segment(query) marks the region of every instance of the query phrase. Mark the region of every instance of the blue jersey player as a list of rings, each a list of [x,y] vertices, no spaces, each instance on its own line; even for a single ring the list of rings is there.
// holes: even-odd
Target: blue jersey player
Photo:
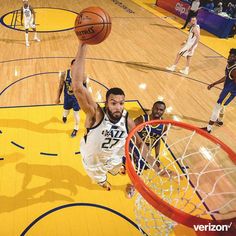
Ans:
[[[155,154],[156,158],[158,158],[160,149],[160,138],[165,131],[166,129],[164,124],[160,124],[158,125],[149,125],[148,128],[146,126],[141,130],[138,131],[138,133],[141,138],[145,143],[146,145],[155,149]],[[161,101],[156,101],[153,105],[151,114],[145,114],[138,117],[134,120],[136,126],[144,122],[152,120],[158,120],[162,119],[162,117],[165,111],[166,107],[165,103]],[[132,184],[128,184],[126,188],[127,197],[130,198],[134,195],[135,191],[135,189],[133,185]],[[139,169],[142,169],[145,164],[143,161],[138,161],[140,162],[136,164],[139,165]],[[147,165],[146,167],[145,165],[144,169],[148,169]],[[160,166],[160,163],[157,163],[158,167]]]
[[[72,86],[71,69],[69,69],[66,71],[61,73],[59,86],[57,95],[56,104],[59,104],[60,102],[60,97],[64,87],[64,108],[63,115],[62,119],[65,124],[67,121],[67,117],[69,113],[70,110],[73,109],[74,113],[75,124],[73,132],[71,133],[71,137],[75,137],[78,131],[79,127],[79,123],[80,119],[79,114],[80,107],[73,93]],[[71,62],[71,66],[72,66],[75,60],[74,58]],[[86,83],[87,82],[84,82],[84,86]]]
[[[227,64],[225,71],[225,76],[219,80],[211,84],[207,87],[209,90],[216,85],[224,82],[223,90],[221,92],[214,108],[209,122],[207,126],[208,127],[201,128],[209,133],[210,133],[214,124],[218,126],[219,126],[223,125],[223,121],[222,121],[224,113],[224,108],[235,98],[236,94],[236,48],[232,48],[229,53]]]
[[[144,127],[142,130],[138,131],[139,136],[141,137],[144,142],[145,140],[146,145],[155,148],[155,156],[158,157],[159,153],[160,146],[160,142],[156,140],[158,140],[165,130],[165,125],[161,124],[157,125],[149,125],[148,129]],[[162,119],[162,117],[165,111],[166,107],[165,103],[161,101],[158,101],[153,104],[153,105],[151,114],[145,114],[140,116],[134,120],[136,126],[144,122],[152,120],[157,120]],[[148,138],[145,137],[149,136],[148,137]]]

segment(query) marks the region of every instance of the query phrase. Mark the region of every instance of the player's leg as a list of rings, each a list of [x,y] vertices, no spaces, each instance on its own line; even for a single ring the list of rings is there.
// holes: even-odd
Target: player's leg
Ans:
[[[77,98],[74,98],[73,105],[74,117],[75,123],[74,128],[71,134],[71,137],[75,137],[78,131],[79,127],[80,119],[79,112],[80,108],[76,99]]]
[[[33,24],[33,19],[31,19],[30,26],[32,29],[34,33],[34,40],[38,42],[40,42],[40,39],[38,37],[35,24]]]
[[[70,109],[74,108],[73,107],[73,102],[69,95],[68,96],[65,92],[64,95],[64,102],[63,109],[64,107],[62,120],[65,124],[67,121],[67,116],[69,115]]]
[[[223,89],[215,106],[212,113],[209,123],[208,123],[207,127],[202,128],[209,133],[213,130],[212,129],[213,126],[217,121],[219,117],[220,113],[222,110],[224,106],[226,106],[234,99],[235,95],[232,94],[228,91],[224,89]]]
[[[29,41],[28,28],[25,28],[25,42],[27,47],[29,47],[30,46]]]
[[[227,106],[235,97],[236,96],[230,93],[228,93],[228,97],[227,95],[224,100],[222,102],[221,110],[220,110],[218,119],[216,120],[215,125],[218,126],[222,126],[223,124],[223,119],[224,117],[226,105]]]
[[[221,126],[223,125],[223,121],[225,110],[225,106],[222,106],[221,110],[220,111],[219,116],[216,122],[215,121],[215,125],[220,127]]]
[[[67,121],[67,117],[69,114],[70,110],[69,109],[65,109],[65,107],[63,111],[63,115],[62,119],[63,123],[66,123]]]
[[[88,151],[84,141],[84,139],[82,139],[80,145],[80,149],[82,157],[82,162],[85,170],[89,177],[95,182],[102,187],[109,191],[111,190],[111,185],[107,180],[107,169],[105,168],[103,163],[98,160],[101,159],[97,156],[91,155],[88,154]]]
[[[179,52],[176,56],[174,63],[174,64],[168,67],[165,68],[170,71],[175,71],[176,67],[176,66],[178,63],[181,57],[181,55]]]
[[[188,55],[187,57],[186,55],[186,65],[184,69],[180,70],[180,74],[181,73],[185,75],[188,75],[189,73],[189,67],[191,59],[192,56]]]

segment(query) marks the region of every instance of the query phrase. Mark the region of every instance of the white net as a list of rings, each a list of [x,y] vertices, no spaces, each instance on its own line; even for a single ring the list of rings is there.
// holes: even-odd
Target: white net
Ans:
[[[229,157],[229,153],[224,150],[221,142],[215,143],[207,137],[201,135],[202,131],[190,130],[182,127],[178,127],[178,123],[174,122],[174,124],[167,124],[164,132],[157,138],[153,138],[153,127],[160,128],[157,124],[143,124],[140,130],[145,131],[145,136],[143,140],[147,145],[138,147],[136,137],[134,134],[128,142],[127,148],[132,165],[139,177],[145,184],[151,190],[160,198],[175,208],[198,218],[200,223],[200,219],[219,220],[232,219],[236,217],[236,167],[232,160],[236,158],[235,153],[231,152],[231,158]],[[154,208],[163,209],[162,204],[157,201],[155,208],[146,201],[146,192],[136,194],[136,200],[135,213],[137,222],[141,229],[149,236],[158,235],[170,235],[176,223],[173,219],[179,218],[178,214],[170,213],[167,208],[163,210],[164,215]],[[154,150],[157,145],[160,145],[159,153]],[[185,224],[194,227],[189,222]],[[172,220],[166,217],[167,214]],[[147,157],[151,155],[152,159]],[[154,158],[157,153],[158,155]]]

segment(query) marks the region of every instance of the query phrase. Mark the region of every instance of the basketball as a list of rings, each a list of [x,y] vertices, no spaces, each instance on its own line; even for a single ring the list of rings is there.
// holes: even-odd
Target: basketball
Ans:
[[[84,42],[84,43],[92,45],[101,43],[102,42],[107,38],[111,31],[111,20],[109,15],[102,8],[96,7],[90,7],[81,11],[78,15],[75,21],[75,32],[80,41]]]

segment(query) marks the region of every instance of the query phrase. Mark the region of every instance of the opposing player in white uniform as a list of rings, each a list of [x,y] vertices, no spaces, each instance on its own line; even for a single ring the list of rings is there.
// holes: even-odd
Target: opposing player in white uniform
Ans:
[[[124,110],[125,94],[120,88],[113,88],[107,91],[106,98],[105,107],[101,108],[98,104],[94,102],[88,90],[83,86],[84,70],[86,50],[86,44],[80,43],[78,52],[76,56],[76,59],[72,67],[72,85],[75,97],[76,97],[81,108],[86,114],[86,118],[85,125],[87,129],[87,133],[81,141],[81,145],[80,149],[85,170],[92,180],[108,190],[110,190],[111,186],[107,179],[107,173],[116,174],[118,173],[122,165],[122,158],[124,155],[124,151],[125,141],[129,130],[136,126],[135,125],[134,121],[129,118],[126,110]],[[141,139],[137,134],[137,145],[141,147],[143,143]],[[154,160],[150,155],[146,159],[150,164],[154,164]]]
[[[36,28],[35,23],[35,12],[33,8],[29,5],[28,0],[23,0],[23,6],[21,10],[21,25],[23,25],[23,19],[24,19],[25,37],[26,45],[28,48],[29,44],[29,35],[28,37],[29,28],[33,28],[31,29],[33,30],[35,35],[34,36],[34,40],[38,42],[40,42],[40,40],[37,36]]]
[[[181,56],[186,57],[186,66],[184,69],[180,70],[181,73],[185,75],[188,75],[189,71],[189,67],[191,58],[192,57],[197,46],[200,38],[200,28],[198,24],[197,25],[197,21],[196,17],[192,17],[190,23],[191,26],[190,27],[189,33],[187,41],[183,42],[183,46],[178,53],[176,57],[175,61],[173,65],[165,68],[170,71],[175,71],[177,65],[181,57]]]

